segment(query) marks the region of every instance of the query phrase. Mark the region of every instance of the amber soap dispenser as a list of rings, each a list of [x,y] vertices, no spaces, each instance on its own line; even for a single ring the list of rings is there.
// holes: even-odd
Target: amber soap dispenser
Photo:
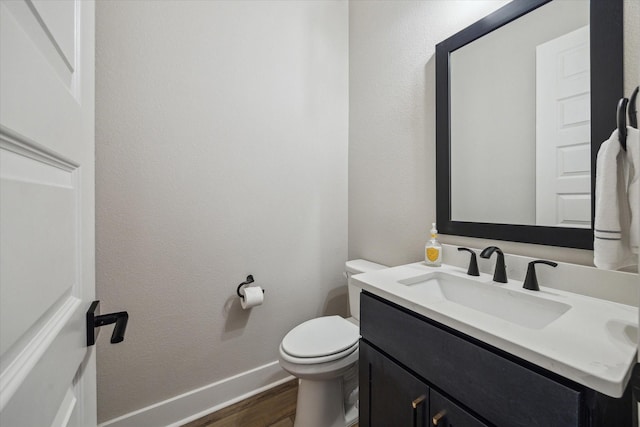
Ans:
[[[437,239],[437,234],[436,223],[432,223],[432,227],[430,237],[431,237],[425,246],[425,261],[426,265],[434,267],[440,267],[442,260],[442,248],[440,244]]]

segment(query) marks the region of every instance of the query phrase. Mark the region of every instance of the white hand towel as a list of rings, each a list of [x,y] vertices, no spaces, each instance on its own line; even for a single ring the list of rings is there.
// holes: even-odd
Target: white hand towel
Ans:
[[[628,196],[631,214],[630,227],[630,243],[631,251],[636,254],[638,253],[640,238],[640,132],[636,128],[627,127],[627,149],[628,177]]]
[[[628,163],[621,146],[617,136],[619,131],[615,130],[607,141],[603,142],[597,155],[596,178],[596,204],[594,226],[594,263],[598,268],[615,270],[636,264],[636,258],[631,252],[629,239],[630,217],[629,199],[627,194],[628,184]]]

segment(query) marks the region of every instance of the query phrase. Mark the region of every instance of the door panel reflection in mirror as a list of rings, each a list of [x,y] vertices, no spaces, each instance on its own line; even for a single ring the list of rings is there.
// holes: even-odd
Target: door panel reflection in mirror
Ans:
[[[535,142],[536,150],[535,225],[591,228],[591,205],[590,126],[590,78],[589,27],[585,26],[536,46],[536,125]]]

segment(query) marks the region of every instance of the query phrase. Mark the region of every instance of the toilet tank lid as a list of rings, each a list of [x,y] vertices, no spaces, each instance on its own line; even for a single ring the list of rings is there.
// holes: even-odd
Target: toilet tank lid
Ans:
[[[350,260],[345,263],[346,270],[348,273],[355,274],[362,273],[384,269],[388,268],[387,266],[361,259],[357,259],[355,260]]]

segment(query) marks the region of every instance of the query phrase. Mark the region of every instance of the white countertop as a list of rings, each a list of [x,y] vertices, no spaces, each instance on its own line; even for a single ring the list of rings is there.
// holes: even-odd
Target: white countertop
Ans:
[[[492,282],[492,276],[481,273],[480,277],[466,276],[466,270],[455,266],[429,267],[422,262],[351,276],[365,290],[523,359],[599,392],[616,398],[622,396],[627,385],[636,359],[638,328],[638,308],[542,286],[538,292],[522,289],[522,281],[511,280],[506,284]],[[437,297],[427,297],[411,286],[404,285],[397,282],[436,270],[505,288],[513,292],[521,292],[570,305],[570,309],[561,316],[542,328],[531,328]]]

